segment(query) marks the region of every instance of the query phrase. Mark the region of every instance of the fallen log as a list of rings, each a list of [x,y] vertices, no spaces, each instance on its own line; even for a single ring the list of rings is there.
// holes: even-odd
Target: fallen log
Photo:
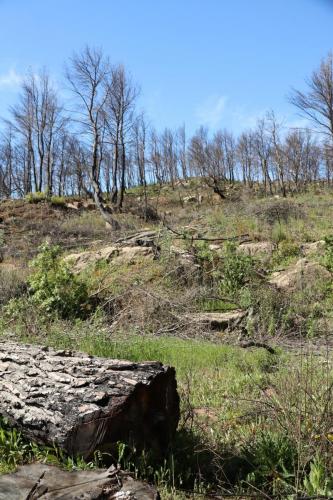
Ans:
[[[66,471],[54,466],[36,463],[19,467],[17,471],[10,474],[0,475],[0,500],[35,500],[39,499],[50,500],[80,499],[91,500],[112,500],[116,499],[129,500],[159,500],[160,496],[155,488],[145,483],[135,480],[128,474],[113,467],[106,470]]]
[[[93,357],[85,354],[63,350],[58,351],[45,347],[5,342],[0,344],[0,414],[12,425],[19,429],[26,438],[39,444],[56,445],[71,456],[79,455],[85,458],[91,457],[95,450],[110,451],[118,441],[128,443],[139,448],[148,447],[158,453],[165,450],[177,426],[179,418],[179,400],[174,369],[157,362],[147,362],[139,363]]]

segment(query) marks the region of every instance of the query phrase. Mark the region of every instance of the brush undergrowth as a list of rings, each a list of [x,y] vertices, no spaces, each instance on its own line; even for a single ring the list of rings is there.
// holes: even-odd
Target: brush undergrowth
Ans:
[[[179,245],[196,264],[195,273],[173,254],[172,237],[169,233],[160,237],[161,259],[114,266],[102,262],[78,276],[62,265],[60,254],[51,246],[43,247],[27,279],[11,278],[5,270],[0,273],[1,309],[0,330],[4,339],[8,335],[22,341],[81,350],[93,355],[137,361],[156,359],[176,367],[179,392],[181,396],[181,420],[177,434],[162,458],[152,457],[148,450],[139,453],[119,442],[117,454],[111,458],[138,477],[157,484],[164,499],[203,498],[213,491],[222,495],[261,495],[265,498],[296,499],[303,495],[331,498],[333,493],[332,463],[333,427],[331,402],[333,379],[331,360],[329,353],[330,321],[333,317],[332,282],[316,279],[293,291],[276,289],[269,284],[270,272],[290,267],[301,255],[301,243],[327,237],[323,256],[313,255],[309,258],[322,264],[331,272],[333,267],[331,228],[328,218],[333,214],[325,197],[321,201],[299,208],[299,203],[272,202],[264,200],[249,207],[205,208],[203,225],[207,236],[248,234],[254,240],[269,240],[275,244],[271,255],[250,256],[239,253],[237,243],[221,244],[217,252],[207,242],[194,240],[192,228],[187,228]],[[316,357],[304,351],[288,354],[277,348],[274,355],[263,348],[245,349],[223,344],[224,331],[214,337],[214,343],[198,329],[194,338],[189,338],[193,327],[188,318],[181,324],[182,314],[200,310],[223,311],[241,307],[249,313],[234,335],[246,340],[261,338],[266,342],[280,338],[312,339],[320,336],[327,344],[327,352]],[[0,473],[12,470],[19,464],[37,460],[60,464],[67,468],[88,468],[108,463],[111,457],[98,455],[88,464],[78,457],[66,457],[57,450],[42,448],[24,440],[20,433],[0,421]],[[93,214],[80,218],[83,230],[96,231]],[[64,231],[73,236],[78,226],[69,220],[64,222]]]

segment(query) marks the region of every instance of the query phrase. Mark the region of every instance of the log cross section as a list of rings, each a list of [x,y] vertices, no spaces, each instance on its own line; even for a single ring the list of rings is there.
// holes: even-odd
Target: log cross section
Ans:
[[[119,440],[140,447],[149,447],[159,452],[165,449],[178,424],[179,416],[179,400],[174,369],[157,362],[146,362],[138,363],[121,360],[99,358],[80,353],[32,345],[5,342],[0,344],[0,414],[21,431],[25,437],[37,443],[58,446],[70,455],[79,455],[85,458],[91,457],[95,450],[110,451]]]

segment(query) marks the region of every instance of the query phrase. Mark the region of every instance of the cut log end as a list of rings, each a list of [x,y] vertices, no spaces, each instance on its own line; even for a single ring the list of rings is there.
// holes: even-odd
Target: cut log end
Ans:
[[[127,361],[103,359],[68,351],[57,351],[44,347],[11,343],[0,343],[0,414],[21,431],[24,436],[40,444],[56,445],[70,455],[79,455],[85,458],[91,457],[96,450],[110,451],[118,441],[134,445],[137,449],[148,447],[158,452],[165,450],[177,426],[179,418],[179,399],[174,369],[157,362],[134,363]]]

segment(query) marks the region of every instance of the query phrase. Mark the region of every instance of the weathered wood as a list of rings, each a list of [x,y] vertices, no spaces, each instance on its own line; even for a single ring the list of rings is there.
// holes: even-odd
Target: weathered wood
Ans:
[[[134,480],[127,474],[114,468],[106,470],[93,470],[73,472],[64,471],[56,467],[38,463],[19,467],[17,471],[10,474],[0,475],[0,500],[35,500],[39,499],[50,500],[67,500],[71,499],[100,500],[111,500],[115,499],[132,500],[156,500],[161,499],[156,489],[144,483]]]
[[[89,458],[97,448],[102,451],[110,450],[116,442],[121,441],[133,444],[137,447],[148,447],[157,451],[165,449],[178,424],[179,416],[179,399],[176,387],[175,370],[158,362],[148,362],[138,363],[93,357],[85,354],[63,350],[58,351],[45,347],[6,342],[0,344],[0,414],[19,429],[25,437],[38,443],[51,445],[55,444],[70,455],[78,455]]]

